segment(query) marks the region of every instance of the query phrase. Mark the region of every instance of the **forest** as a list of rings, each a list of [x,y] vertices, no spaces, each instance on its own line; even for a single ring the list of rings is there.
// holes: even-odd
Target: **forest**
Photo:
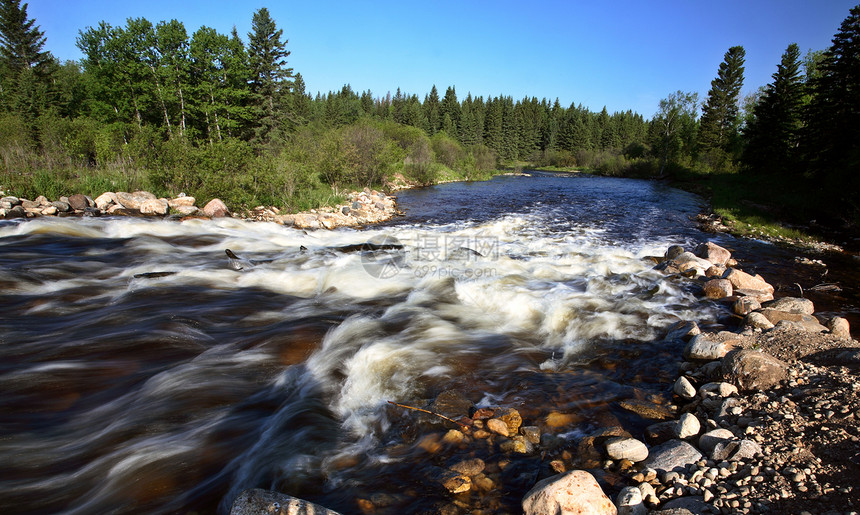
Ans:
[[[25,197],[146,189],[165,196],[183,192],[200,198],[220,197],[234,210],[262,205],[301,210],[335,200],[348,188],[380,187],[397,174],[416,184],[487,178],[499,169],[531,167],[564,170],[578,169],[609,175],[667,178],[709,194],[726,217],[741,216],[748,205],[766,205],[762,211],[797,220],[817,218],[832,226],[856,228],[860,219],[860,149],[860,6],[852,8],[827,49],[802,53],[796,44],[788,45],[770,83],[742,99],[745,51],[742,46],[729,47],[706,96],[680,91],[669,93],[650,120],[634,112],[594,112],[580,105],[561,106],[557,99],[459,96],[453,84],[442,93],[434,84],[423,99],[412,93],[356,91],[347,83],[338,91],[310,94],[300,72],[288,66],[288,41],[266,8],[254,11],[249,34],[224,34],[205,26],[190,33],[180,20],[152,22],[142,18],[128,19],[124,26],[99,25],[82,29],[76,42],[84,58],[61,63],[45,49],[47,38],[19,0],[0,0],[0,189]]]

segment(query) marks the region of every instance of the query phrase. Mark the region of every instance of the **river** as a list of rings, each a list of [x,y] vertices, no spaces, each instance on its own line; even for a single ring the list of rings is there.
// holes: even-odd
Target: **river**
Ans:
[[[0,222],[0,508],[13,513],[225,513],[240,491],[253,487],[276,489],[348,513],[430,513],[452,501],[433,481],[434,470],[470,455],[498,461],[498,452],[477,444],[439,450],[433,443],[451,427],[442,420],[392,406],[388,401],[424,407],[444,392],[455,392],[479,407],[499,406],[519,409],[525,421],[570,442],[603,425],[619,424],[635,434],[646,423],[617,406],[624,399],[663,401],[677,369],[678,344],[660,340],[667,326],[681,319],[717,327],[730,322],[719,305],[700,301],[695,284],[654,271],[649,256],[662,255],[670,244],[692,245],[712,238],[777,283],[815,285],[823,272],[790,263],[795,254],[764,244],[700,232],[692,218],[704,208],[700,198],[656,182],[536,173],[528,177],[503,176],[482,183],[452,183],[398,194],[404,216],[370,229],[306,232],[273,224],[228,219],[168,221],[134,218],[66,218]],[[513,457],[496,471],[494,492],[468,494],[459,501],[489,510],[517,512],[519,499],[545,467],[537,454]],[[856,291],[848,287],[825,310],[857,316]],[[545,416],[553,412],[567,417],[564,425],[549,427]]]

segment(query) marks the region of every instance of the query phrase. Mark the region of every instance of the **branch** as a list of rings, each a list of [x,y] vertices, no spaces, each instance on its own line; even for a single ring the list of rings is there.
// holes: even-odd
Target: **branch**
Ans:
[[[467,424],[454,420],[448,417],[441,414],[424,409],[406,405],[396,403],[392,401],[388,401],[389,404],[403,408],[407,409],[421,412],[436,416],[451,422],[459,425],[468,431],[470,431],[472,427]]]

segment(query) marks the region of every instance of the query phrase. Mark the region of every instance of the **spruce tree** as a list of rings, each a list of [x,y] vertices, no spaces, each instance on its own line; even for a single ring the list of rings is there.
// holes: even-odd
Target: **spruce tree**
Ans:
[[[726,52],[723,62],[719,65],[718,75],[711,83],[711,88],[704,106],[701,121],[700,144],[703,151],[708,152],[716,150],[728,153],[732,152],[737,141],[738,125],[739,95],[743,85],[744,73],[745,49],[741,46],[733,46]]]
[[[753,110],[753,119],[744,132],[748,140],[743,156],[743,160],[748,169],[756,172],[782,172],[791,170],[796,166],[798,154],[797,149],[801,127],[804,86],[800,70],[800,51],[797,44],[792,43],[787,48],[773,76],[773,82],[767,86],[761,98]]]
[[[0,78],[0,108],[15,111],[24,116],[28,126],[32,127],[36,117],[47,108],[51,101],[51,77],[57,66],[51,54],[43,49],[46,38],[33,19],[28,19],[27,10],[28,4],[21,5],[19,0],[0,0]],[[33,138],[38,140],[38,134],[32,133]]]
[[[281,122],[280,102],[283,95],[289,93],[292,87],[293,69],[286,67],[286,59],[291,53],[285,49],[287,40],[281,41],[283,30],[278,29],[267,8],[263,7],[253,14],[251,31],[248,35],[249,41],[248,53],[251,70],[251,85],[252,99],[259,116],[259,124],[255,131],[258,139],[267,142],[276,134]]]

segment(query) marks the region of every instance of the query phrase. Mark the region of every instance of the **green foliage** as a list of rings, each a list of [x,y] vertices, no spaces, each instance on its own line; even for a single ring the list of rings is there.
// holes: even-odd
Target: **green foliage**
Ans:
[[[732,46],[725,54],[724,61],[720,64],[717,77],[713,80],[703,109],[699,142],[704,153],[734,155],[738,147],[738,115],[740,91],[743,85],[744,73],[745,49],[741,46]],[[722,158],[716,156],[715,161]]]

